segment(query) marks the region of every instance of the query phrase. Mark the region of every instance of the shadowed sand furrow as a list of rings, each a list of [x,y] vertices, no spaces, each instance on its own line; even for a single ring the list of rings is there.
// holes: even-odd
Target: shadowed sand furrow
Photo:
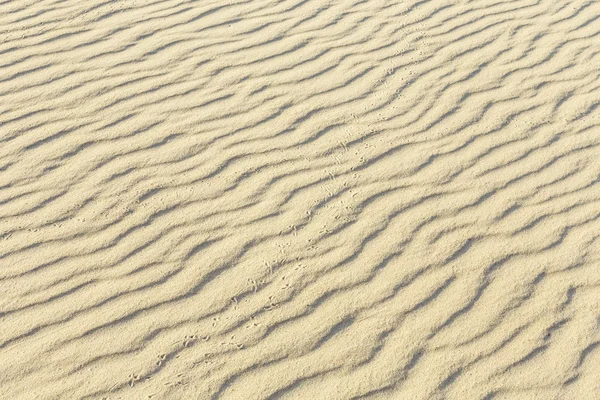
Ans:
[[[600,117],[600,4],[591,1],[393,0],[125,1],[0,1],[0,325],[0,399],[56,398],[345,399],[599,399],[600,189]]]

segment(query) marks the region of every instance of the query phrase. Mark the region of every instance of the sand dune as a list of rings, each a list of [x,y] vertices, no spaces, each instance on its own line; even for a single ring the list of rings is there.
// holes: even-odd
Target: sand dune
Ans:
[[[600,399],[600,1],[396,0],[206,0],[2,0],[0,10],[0,399]]]

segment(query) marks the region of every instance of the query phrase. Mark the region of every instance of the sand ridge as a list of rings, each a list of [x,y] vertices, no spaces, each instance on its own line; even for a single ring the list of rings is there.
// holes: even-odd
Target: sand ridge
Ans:
[[[600,130],[600,3],[591,1],[399,0],[117,0],[6,0],[0,2],[0,354],[0,399],[600,399]]]

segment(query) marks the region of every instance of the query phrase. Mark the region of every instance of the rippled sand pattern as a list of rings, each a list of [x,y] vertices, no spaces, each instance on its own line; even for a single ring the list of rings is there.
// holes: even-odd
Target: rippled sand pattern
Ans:
[[[2,0],[0,10],[0,399],[600,399],[600,2],[537,0],[340,0],[176,0]]]

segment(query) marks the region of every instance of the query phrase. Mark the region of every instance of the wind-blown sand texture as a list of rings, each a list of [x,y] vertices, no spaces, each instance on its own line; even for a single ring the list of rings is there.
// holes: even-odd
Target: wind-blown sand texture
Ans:
[[[600,399],[600,1],[508,0],[240,0],[1,0],[0,19],[0,398],[14,399]]]

